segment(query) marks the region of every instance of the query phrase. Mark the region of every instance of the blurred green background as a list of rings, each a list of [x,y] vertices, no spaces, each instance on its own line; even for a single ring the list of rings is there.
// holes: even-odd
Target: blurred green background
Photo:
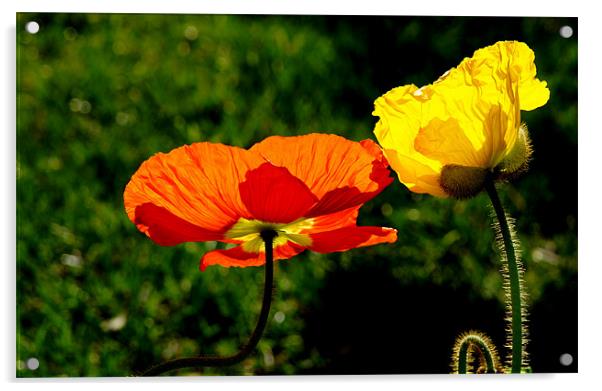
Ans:
[[[195,354],[233,354],[253,330],[261,303],[263,268],[228,269],[215,266],[199,272],[199,258],[216,243],[193,243],[161,248],[139,233],[123,212],[123,188],[142,161],[157,152],[204,140],[248,147],[267,136],[327,132],[358,140],[373,138],[373,100],[397,85],[430,83],[476,49],[506,38],[525,41],[535,52],[539,78],[548,81],[552,97],[546,106],[522,116],[529,126],[535,152],[529,173],[499,190],[507,210],[516,220],[527,270],[526,279],[530,297],[530,353],[533,372],[577,371],[577,18],[501,18],[59,14],[17,14],[18,107],[17,146],[17,376],[129,376],[163,360]],[[326,255],[307,252],[276,265],[276,292],[267,330],[254,355],[232,368],[201,370],[205,374],[329,374],[448,373],[453,342],[458,333],[474,328],[486,332],[505,354],[503,292],[486,194],[464,202],[412,194],[397,180],[360,211],[359,223],[398,228],[398,243]],[[41,27],[37,34],[27,33],[24,25],[33,19]],[[572,37],[563,39],[558,30],[566,24],[574,29]],[[559,356],[569,352],[575,360],[568,366],[560,365]],[[40,361],[36,371],[27,368],[30,357]],[[183,369],[175,374],[200,373]]]

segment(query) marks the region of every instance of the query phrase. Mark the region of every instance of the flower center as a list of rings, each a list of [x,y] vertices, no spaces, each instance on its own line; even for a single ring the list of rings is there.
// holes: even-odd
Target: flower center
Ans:
[[[289,223],[278,223],[266,222],[259,220],[250,220],[241,217],[225,234],[226,238],[237,240],[242,242],[242,247],[244,251],[253,253],[264,252],[264,241],[262,237],[262,232],[273,231],[275,234],[273,241],[273,248],[284,245],[289,241],[304,247],[308,247],[312,244],[312,240],[308,234],[302,233],[313,226],[313,219],[309,218],[301,218]]]

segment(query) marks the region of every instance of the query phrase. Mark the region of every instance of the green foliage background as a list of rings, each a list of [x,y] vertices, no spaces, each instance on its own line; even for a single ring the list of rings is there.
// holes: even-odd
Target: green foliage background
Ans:
[[[531,300],[531,361],[534,372],[576,371],[577,363],[563,368],[557,359],[563,352],[577,357],[577,19],[564,18],[487,18],[53,14],[17,14],[18,85],[17,176],[17,376],[129,376],[165,359],[205,353],[233,354],[251,332],[260,308],[263,268],[197,270],[200,257],[217,243],[193,243],[172,247],[159,247],[138,232],[123,211],[122,189],[141,162],[157,152],[204,140],[246,147],[272,134],[336,133],[357,141],[373,137],[373,100],[398,84],[428,84],[476,49],[506,38],[525,41],[535,52],[539,78],[548,81],[552,97],[546,106],[522,115],[530,129],[535,150],[532,168],[522,179],[501,187],[502,200],[516,221],[527,270],[526,278]],[[503,296],[499,257],[493,243],[489,203],[485,194],[465,202],[409,193],[398,180],[360,210],[360,223],[398,228],[398,243],[326,255],[307,252],[277,264],[276,291],[268,329],[256,353],[235,368],[201,370],[207,374],[448,373],[453,339],[462,331],[477,328],[489,334],[501,350],[504,342]],[[39,22],[40,32],[34,35],[23,30],[29,19]],[[570,25],[576,33],[566,40],[557,33],[562,25]],[[24,365],[29,357],[37,357],[41,366],[33,372]],[[200,373],[184,369],[180,374]]]

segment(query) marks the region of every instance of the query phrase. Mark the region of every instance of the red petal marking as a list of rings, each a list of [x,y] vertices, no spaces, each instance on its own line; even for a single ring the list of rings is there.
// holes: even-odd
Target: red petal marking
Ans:
[[[321,253],[339,252],[359,247],[368,246],[383,243],[391,243],[397,240],[397,232],[395,229],[369,226],[367,227],[347,227],[319,233],[311,234],[312,244],[308,249]]]
[[[190,223],[174,215],[166,209],[147,202],[146,204],[137,206],[135,210],[135,217],[134,222],[140,231],[144,233],[156,243],[163,246],[170,246],[185,242],[191,242],[214,241],[223,239],[223,234],[207,230]]]
[[[393,182],[393,178],[389,176],[390,171],[384,167],[383,163],[374,160],[372,164],[373,169],[370,175],[371,180],[379,186],[373,191],[361,191],[356,187],[349,187],[347,186],[333,190],[325,194],[321,199],[307,215],[307,217],[313,217],[340,211],[352,207],[362,205],[376,196],[387,186]]]
[[[362,204],[374,197],[373,193],[363,193],[355,187],[343,187],[331,191],[325,194],[309,213],[308,212],[307,217],[312,217],[335,213],[342,210]]]
[[[304,136],[290,137],[272,136],[253,146],[250,151],[259,153],[267,160],[277,166],[286,167],[290,173],[305,183],[313,194],[320,200],[305,217],[310,217],[333,213],[362,204],[375,196],[394,180],[389,177],[388,165],[379,148],[371,141],[365,140],[361,143],[351,141],[336,135],[318,134],[310,134]]]
[[[215,250],[208,252],[201,258],[200,265],[200,270],[204,271],[207,266],[218,264],[225,267],[237,267],[260,266],[265,264],[265,253],[250,253],[243,250],[241,245],[233,248],[225,250]],[[289,241],[285,244],[274,248],[274,260],[284,259],[288,259],[302,252],[305,248]]]
[[[254,219],[266,222],[281,223],[290,223],[305,215],[312,206],[316,203],[317,199],[302,181],[295,177],[285,168],[266,163],[247,173],[246,181],[240,184],[240,194],[242,200]]]

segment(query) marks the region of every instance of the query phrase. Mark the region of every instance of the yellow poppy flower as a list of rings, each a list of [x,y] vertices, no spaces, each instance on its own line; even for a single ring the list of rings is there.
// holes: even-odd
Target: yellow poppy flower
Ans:
[[[391,166],[397,173],[401,182],[414,192],[430,194],[441,197],[452,196],[461,198],[473,196],[481,190],[486,178],[508,176],[524,168],[530,154],[530,145],[526,126],[521,126],[520,111],[535,109],[545,104],[549,98],[547,83],[537,79],[533,52],[525,43],[514,41],[503,41],[476,51],[472,58],[465,58],[457,67],[448,71],[432,84],[419,88],[412,84],[395,88],[376,100],[373,115],[380,117],[374,132]]]

